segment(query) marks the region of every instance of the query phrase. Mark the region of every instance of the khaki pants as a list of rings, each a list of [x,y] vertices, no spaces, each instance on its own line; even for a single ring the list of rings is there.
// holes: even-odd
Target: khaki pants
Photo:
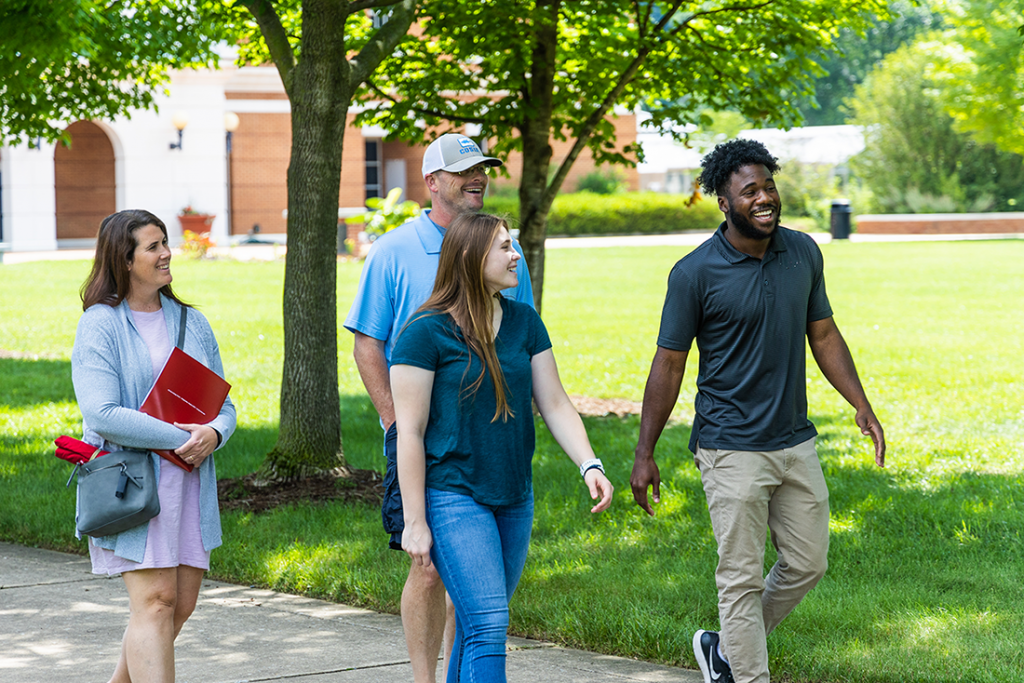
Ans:
[[[829,521],[828,492],[812,438],[791,448],[765,452],[698,449],[695,461],[699,467],[718,549],[719,561],[716,571],[722,643],[736,683],[769,683],[766,637],[820,580],[827,568]],[[779,557],[767,577],[763,577],[766,526]]]

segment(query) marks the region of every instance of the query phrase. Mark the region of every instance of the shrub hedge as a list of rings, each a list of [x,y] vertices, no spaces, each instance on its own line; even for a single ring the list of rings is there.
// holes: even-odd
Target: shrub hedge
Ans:
[[[555,199],[549,217],[547,234],[551,236],[567,236],[629,234],[660,234],[694,230],[710,231],[716,229],[723,218],[715,201],[704,198],[688,208],[685,203],[689,196],[646,192],[603,195],[586,192],[560,195]],[[512,197],[490,196],[486,199],[484,211],[509,217],[512,227],[518,227],[518,198]]]

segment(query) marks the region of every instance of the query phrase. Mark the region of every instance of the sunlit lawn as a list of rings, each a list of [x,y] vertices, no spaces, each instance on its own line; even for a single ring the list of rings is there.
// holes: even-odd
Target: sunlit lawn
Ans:
[[[889,440],[889,469],[873,467],[868,443],[852,425],[852,412],[808,361],[809,402],[830,487],[833,516],[829,573],[768,642],[775,677],[804,681],[1015,681],[1024,669],[1024,510],[1023,263],[1024,240],[980,243],[838,244],[823,246],[830,299]],[[693,667],[689,644],[693,629],[718,627],[713,572],[717,560],[699,477],[686,448],[692,411],[695,364],[692,360],[675,418],[659,445],[663,499],[656,518],[647,518],[633,505],[627,484],[639,419],[587,418],[588,430],[618,489],[614,509],[593,519],[578,474],[541,427],[535,465],[537,514],[527,571],[512,605],[513,631],[586,648]],[[83,261],[0,265],[0,349],[19,355],[0,358],[0,539],[81,553],[84,546],[73,538],[74,494],[64,489],[69,467],[52,456],[51,439],[81,431],[70,379],[70,351],[80,308],[76,293],[89,265]],[[667,272],[685,250],[662,247],[549,251],[543,312],[569,393],[640,401],[655,342]],[[213,554],[215,576],[396,611],[407,565],[404,555],[386,549],[377,509],[364,505],[313,504],[264,514],[224,513],[225,545]],[[239,431],[217,458],[220,477],[238,476],[253,470],[275,441],[282,348],[280,305],[283,263],[190,262],[175,259],[175,289],[209,316],[219,341],[240,417]],[[351,336],[340,325],[357,284],[360,263],[339,263],[339,360],[345,454],[353,466],[380,468],[380,431],[351,359]]]

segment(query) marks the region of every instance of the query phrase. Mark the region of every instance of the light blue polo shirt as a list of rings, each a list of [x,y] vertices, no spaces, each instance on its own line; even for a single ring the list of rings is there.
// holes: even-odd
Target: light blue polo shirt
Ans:
[[[408,319],[429,297],[433,289],[445,230],[429,218],[429,210],[424,210],[418,217],[385,234],[375,241],[364,264],[357,294],[343,326],[351,332],[359,332],[375,339],[385,341],[385,356],[390,366],[395,339]],[[534,306],[531,281],[525,259],[519,259],[517,271],[519,282],[517,287],[502,291],[510,299]],[[522,250],[518,242],[512,243],[522,257]]]

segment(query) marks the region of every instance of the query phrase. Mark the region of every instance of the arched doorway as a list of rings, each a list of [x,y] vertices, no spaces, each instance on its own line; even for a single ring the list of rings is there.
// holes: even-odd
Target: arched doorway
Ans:
[[[56,236],[58,240],[95,238],[102,219],[116,210],[115,160],[113,147],[105,132],[97,125],[88,121],[77,121],[66,129],[71,138],[71,147],[57,144],[54,155],[56,222]]]

